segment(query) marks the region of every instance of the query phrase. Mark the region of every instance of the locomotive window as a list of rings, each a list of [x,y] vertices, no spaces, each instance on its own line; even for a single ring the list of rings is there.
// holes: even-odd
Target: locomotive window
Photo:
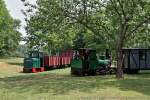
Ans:
[[[33,58],[37,58],[38,57],[38,53],[37,52],[33,52],[32,54],[31,52],[31,55]]]
[[[145,52],[143,51],[139,51],[139,54],[140,60],[145,60],[146,58]]]
[[[75,59],[79,59],[79,52],[77,51],[75,51],[73,55]]]

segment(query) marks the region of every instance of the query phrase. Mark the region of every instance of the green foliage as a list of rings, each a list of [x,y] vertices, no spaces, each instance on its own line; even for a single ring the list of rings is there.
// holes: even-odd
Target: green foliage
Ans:
[[[61,9],[60,9],[58,4],[56,0],[47,1],[39,0],[38,3],[38,11],[36,11],[34,15],[31,15],[29,20],[27,20],[27,27],[26,29],[28,34],[27,39],[27,43],[29,46],[29,48],[42,49],[44,49],[48,51],[57,51],[57,49],[62,48],[66,48],[70,47],[73,43],[73,38],[75,33],[73,32],[74,30],[72,25],[68,23],[66,23],[66,20],[62,15]]]
[[[6,10],[6,6],[3,0],[0,0],[0,56],[8,55],[9,54],[16,49],[19,43],[21,34],[17,31],[19,27],[20,23],[20,21],[18,20],[13,20],[9,14],[7,8]]]
[[[147,30],[143,30],[135,35],[133,35],[130,37],[130,41],[127,41],[126,47],[133,48],[131,47],[138,48],[150,48],[150,28],[147,26],[148,27]]]
[[[22,58],[26,56],[28,51],[30,51],[30,49],[26,46],[28,45],[20,45],[22,44],[18,45],[17,49],[12,53],[9,55],[12,57],[21,57]]]
[[[28,33],[27,40],[28,38],[28,45],[32,48],[45,49],[55,51],[55,49],[59,49],[76,48],[83,47],[94,48],[100,50],[108,48],[114,51],[114,50],[118,49],[118,46],[121,45],[121,47],[137,47],[137,43],[140,44],[138,47],[144,47],[142,45],[147,45],[150,40],[146,39],[145,43],[140,42],[138,37],[140,33],[149,33],[148,27],[145,26],[149,23],[149,11],[150,13],[149,1],[133,0],[124,1],[124,0],[80,0],[37,0],[37,6],[26,3],[27,9],[24,13],[27,15],[27,27],[26,29]],[[149,46],[144,46],[145,48]],[[142,40],[143,38],[139,38]]]

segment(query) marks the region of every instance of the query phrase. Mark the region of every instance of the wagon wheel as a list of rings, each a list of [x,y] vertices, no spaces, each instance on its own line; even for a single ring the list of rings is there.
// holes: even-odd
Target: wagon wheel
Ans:
[[[102,67],[101,68],[97,68],[96,70],[96,74],[99,75],[106,75],[106,68]]]

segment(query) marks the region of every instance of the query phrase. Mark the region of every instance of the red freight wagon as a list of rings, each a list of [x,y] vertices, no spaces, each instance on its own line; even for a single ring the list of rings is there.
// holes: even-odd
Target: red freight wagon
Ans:
[[[73,50],[69,50],[67,51],[62,53],[61,56],[64,56],[71,57],[72,60],[73,56]]]
[[[51,67],[57,66],[61,65],[61,57],[59,56],[45,56],[44,59],[44,66]]]
[[[49,56],[44,56],[44,66],[48,67],[49,65]]]
[[[70,65],[71,61],[71,57],[69,56],[61,56],[61,61],[62,65]]]
[[[55,67],[58,68],[60,66],[70,65],[71,61],[71,60],[73,57],[73,51],[71,50],[67,50],[69,51],[64,52],[59,56],[54,55],[56,56],[44,56],[44,66],[47,67],[51,68]]]
[[[67,51],[62,53],[61,55],[62,61],[61,59],[62,65],[70,65],[71,61],[71,60],[73,57],[73,50],[67,50]]]

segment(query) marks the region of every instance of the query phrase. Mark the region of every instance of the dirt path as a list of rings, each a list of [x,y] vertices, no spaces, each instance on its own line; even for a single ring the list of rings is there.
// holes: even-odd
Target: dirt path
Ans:
[[[0,72],[5,72],[5,71],[9,72],[7,71],[14,72],[21,72],[22,71],[22,67],[21,66],[13,65],[3,62],[0,62]]]

